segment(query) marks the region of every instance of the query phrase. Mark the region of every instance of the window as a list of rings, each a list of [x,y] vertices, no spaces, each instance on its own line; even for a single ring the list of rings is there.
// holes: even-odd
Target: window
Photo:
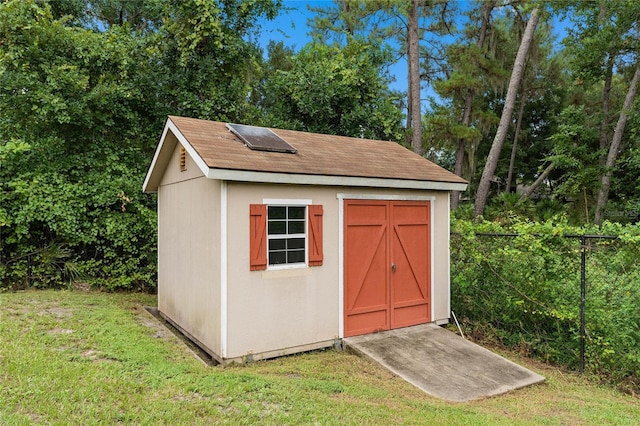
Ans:
[[[268,206],[267,211],[268,262],[269,265],[275,265],[305,263],[306,257],[306,206]]]
[[[250,209],[250,270],[265,270],[268,266],[281,267],[289,265],[296,265],[321,266],[323,262],[322,234],[323,210],[322,205],[281,205],[251,204]]]

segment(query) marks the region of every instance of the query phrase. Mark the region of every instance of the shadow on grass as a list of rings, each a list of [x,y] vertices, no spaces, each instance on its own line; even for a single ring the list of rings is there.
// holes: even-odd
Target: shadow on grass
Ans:
[[[163,326],[171,332],[182,342],[186,345],[191,352],[205,364],[211,366],[219,365],[219,363],[208,353],[204,350],[196,343],[165,319],[160,314],[159,310],[155,307],[145,306],[144,309]]]

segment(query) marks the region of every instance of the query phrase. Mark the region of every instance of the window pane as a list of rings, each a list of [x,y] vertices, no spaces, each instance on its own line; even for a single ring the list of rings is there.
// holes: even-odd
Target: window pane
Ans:
[[[268,234],[273,235],[282,234],[286,234],[286,221],[269,221],[268,226]]]
[[[293,251],[289,251],[288,254],[288,263],[303,263],[305,260],[305,254],[304,250],[297,250]]]
[[[289,219],[304,219],[305,217],[305,213],[306,207],[288,207]]]
[[[288,234],[304,234],[305,232],[305,222],[303,221],[290,221],[288,224]]]
[[[271,219],[286,219],[286,207],[274,206],[269,206],[268,209],[268,218]]]
[[[303,238],[294,238],[292,239],[287,239],[287,247],[289,250],[296,249],[304,249],[305,245],[305,239]]]
[[[269,252],[269,264],[282,264],[287,263],[286,260],[286,252],[284,251],[279,251],[275,252]]]
[[[284,239],[272,239],[270,240],[269,241],[269,249],[270,251],[275,250],[285,250],[286,248],[286,240]]]
[[[306,216],[307,210],[306,206],[268,206],[268,222],[267,226],[268,238],[268,264],[273,265],[296,264],[304,264],[306,259],[306,239],[305,235],[306,227]],[[290,238],[295,235],[295,238]]]

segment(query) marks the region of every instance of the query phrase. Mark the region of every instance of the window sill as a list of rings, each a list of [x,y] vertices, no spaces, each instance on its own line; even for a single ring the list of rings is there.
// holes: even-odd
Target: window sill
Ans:
[[[277,269],[273,269],[262,272],[262,279],[279,279],[283,278],[292,277],[307,276],[312,274],[312,268],[305,265],[300,265],[300,266]]]

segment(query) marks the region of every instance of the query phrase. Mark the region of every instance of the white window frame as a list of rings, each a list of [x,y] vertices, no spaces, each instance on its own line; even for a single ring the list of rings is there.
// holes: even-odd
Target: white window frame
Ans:
[[[308,228],[308,206],[312,204],[312,200],[306,199],[263,199],[263,204],[266,204],[267,208],[267,216],[266,220],[267,232],[267,271],[272,270],[299,269],[308,267],[308,258],[309,254],[308,245],[309,241]],[[276,237],[271,237],[268,232],[269,218],[268,212],[270,207],[305,207],[304,217],[305,227],[304,234],[281,234]],[[304,237],[304,245],[305,257],[304,262],[276,264],[269,264],[269,241],[272,239],[300,238]]]

